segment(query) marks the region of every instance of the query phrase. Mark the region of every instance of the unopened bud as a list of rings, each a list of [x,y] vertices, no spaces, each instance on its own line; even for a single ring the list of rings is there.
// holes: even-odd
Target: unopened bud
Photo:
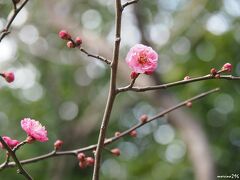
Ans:
[[[75,40],[76,45],[78,45],[78,46],[82,44],[82,39],[79,37],[78,36]]]
[[[78,153],[77,157],[79,161],[85,161],[85,154],[83,153]]]
[[[86,157],[85,159],[87,166],[93,166],[94,164],[94,158],[90,157]]]
[[[58,35],[59,35],[60,38],[65,40],[69,40],[71,37],[71,35],[65,30],[61,30]]]
[[[137,131],[135,130],[132,131],[128,134],[133,137],[137,137]]]
[[[111,153],[116,156],[120,156],[120,150],[117,148],[115,148],[111,150]]]
[[[219,79],[220,78],[220,74],[217,74],[216,73],[215,78]]]
[[[140,117],[140,121],[143,123],[146,123],[148,119],[148,116],[145,114],[144,114]]]
[[[139,74],[133,71],[133,73],[132,71],[130,75],[131,79],[136,79],[137,78]]]
[[[232,65],[229,63],[225,63],[222,68],[222,69],[228,71],[226,72],[231,72],[232,70]]]
[[[15,79],[14,73],[12,72],[4,72],[0,75],[4,78],[5,78],[5,80],[9,83],[13,82]]]
[[[63,144],[63,141],[61,140],[57,140],[56,142],[55,140],[54,146],[55,150],[60,150]]]
[[[70,48],[74,48],[75,46],[73,42],[72,41],[68,41],[67,43],[67,47]]]
[[[87,167],[87,163],[84,161],[80,161],[79,163],[79,167],[82,169],[86,168]]]
[[[217,70],[214,68],[213,67],[210,71],[210,72],[214,77],[217,73]]]
[[[186,103],[186,106],[190,108],[192,107],[192,101],[191,103],[190,101]]]

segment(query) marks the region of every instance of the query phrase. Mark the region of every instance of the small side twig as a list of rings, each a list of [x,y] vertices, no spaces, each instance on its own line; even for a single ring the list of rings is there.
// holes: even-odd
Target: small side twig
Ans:
[[[12,11],[14,11],[13,15],[12,15],[2,31],[1,30],[0,37],[0,43],[4,37],[10,33],[9,29],[12,23],[16,17],[17,15],[21,10],[27,3],[29,0],[25,0],[20,6],[20,7],[17,8],[16,4],[14,3],[13,2],[14,6],[14,10]]]
[[[80,50],[82,52],[88,56],[88,57],[92,57],[106,63],[106,64],[110,65],[111,63],[111,61],[104,57],[97,55],[92,54],[88,52],[84,49],[81,47]]]
[[[15,153],[18,149],[27,143],[26,139],[25,141],[23,141],[16,146],[14,147],[12,151]]]
[[[133,0],[129,1],[123,4],[122,6],[122,10],[123,10],[128,6],[132,4],[136,3],[140,0]]]
[[[19,171],[19,173],[23,175],[26,179],[31,180],[32,180],[32,178],[22,166],[18,159],[16,155],[6,143],[0,135],[0,141],[6,150],[7,150],[9,154],[13,159],[18,167]],[[5,166],[7,166],[6,164]]]
[[[161,117],[162,117],[171,112],[184,106],[189,102],[192,102],[200,99],[211,94],[219,91],[219,88],[218,88],[205,92],[193,97],[181,102],[178,104],[174,106],[169,108],[162,112],[150,118],[144,123],[140,122],[134,126],[128,129],[121,133],[117,136],[114,136],[105,140],[104,142],[104,146],[111,144],[116,141],[127,135],[132,131],[137,129],[151,122],[152,121],[156,120]],[[97,145],[98,144],[94,144],[86,147],[73,150],[63,151],[53,151],[47,154],[32,158],[20,161],[20,162],[22,165],[34,163],[42,160],[51,158],[59,156],[77,156],[78,153],[83,152],[94,150],[96,149]],[[16,163],[14,162],[10,162],[5,166],[1,165],[0,168],[0,170],[2,170],[6,168],[11,168],[16,166]]]

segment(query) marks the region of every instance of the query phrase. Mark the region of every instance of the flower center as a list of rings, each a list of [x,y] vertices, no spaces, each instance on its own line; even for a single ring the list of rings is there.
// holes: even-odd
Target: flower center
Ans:
[[[144,53],[141,53],[138,59],[138,62],[143,65],[144,64],[148,61],[148,59]]]

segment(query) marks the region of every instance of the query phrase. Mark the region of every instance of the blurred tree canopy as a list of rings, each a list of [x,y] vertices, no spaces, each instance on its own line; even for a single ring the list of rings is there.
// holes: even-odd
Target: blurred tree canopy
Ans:
[[[25,159],[46,153],[52,150],[55,139],[62,139],[65,143],[62,149],[67,150],[96,143],[100,124],[108,91],[108,85],[109,71],[104,64],[89,58],[75,49],[68,49],[63,41],[59,39],[57,34],[60,29],[66,29],[76,36],[82,37],[84,47],[90,51],[111,58],[114,39],[114,0],[83,0],[79,1],[69,0],[50,0],[46,1],[30,1],[15,20],[11,29],[11,33],[0,45],[0,70],[13,70],[16,75],[16,81],[10,85],[0,78],[1,99],[0,104],[0,129],[1,135],[7,135],[23,140],[25,136],[20,127],[20,120],[25,117],[29,117],[39,120],[47,129],[49,133],[49,140],[46,144],[38,143],[27,145],[17,153],[19,159]],[[129,81],[130,71],[124,63],[125,56],[131,46],[142,41],[148,41],[160,55],[158,71],[154,76],[164,82],[169,82],[182,79],[187,75],[194,77],[208,74],[212,67],[220,69],[225,62],[229,62],[234,66],[232,74],[240,76],[239,50],[240,38],[240,1],[236,0],[140,0],[138,4],[129,7],[124,11],[123,20],[121,52],[121,60],[118,85],[126,85]],[[191,109],[180,109],[198,123],[206,136],[213,161],[215,165],[217,175],[240,174],[240,120],[239,102],[240,86],[238,81],[211,80],[190,84],[152,93],[141,93],[137,94],[132,92],[119,96],[115,104],[108,132],[109,137],[113,135],[115,131],[122,131],[136,123],[141,114],[153,115],[167,107],[162,103],[162,99],[155,94],[170,93],[179,101],[215,87],[221,87],[221,92],[194,103]],[[159,121],[154,122],[138,130],[138,137],[134,139],[127,137],[109,146],[109,148],[119,147],[123,153],[117,158],[105,151],[101,172],[102,179],[157,180],[161,179],[188,180],[196,178],[192,160],[189,158],[188,143],[181,137],[180,129],[166,122],[168,115]],[[59,157],[46,160],[26,166],[31,175],[37,179],[54,179],[58,180],[71,179],[91,179],[92,168],[80,170],[77,159],[72,157]],[[12,6],[11,1],[0,0],[0,30],[4,27],[7,18]],[[0,179],[19,179],[23,178],[13,169],[5,169],[0,175]],[[148,77],[142,77],[138,83],[155,84],[155,80]],[[1,150],[0,161],[4,161],[5,153]]]

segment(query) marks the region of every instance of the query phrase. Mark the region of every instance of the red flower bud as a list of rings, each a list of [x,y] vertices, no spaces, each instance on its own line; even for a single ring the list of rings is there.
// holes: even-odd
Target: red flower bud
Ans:
[[[137,131],[135,130],[132,131],[128,134],[133,137],[137,137]]]
[[[140,121],[143,123],[146,123],[148,119],[148,116],[145,114],[144,114],[140,117]]]
[[[79,37],[78,36],[75,40],[75,42],[78,46],[82,44],[82,39]]]
[[[56,142],[55,140],[54,146],[56,150],[60,150],[63,144],[63,141],[61,140],[57,140]]]
[[[215,78],[219,79],[220,78],[220,74],[217,74],[216,73]]]
[[[226,72],[231,72],[232,70],[232,65],[229,63],[225,63],[222,68],[222,69],[228,71]]]
[[[71,37],[71,35],[65,30],[61,30],[58,35],[59,35],[60,38],[66,40],[70,39]]]
[[[78,160],[81,161],[85,161],[85,154],[83,153],[79,153],[77,156]]]
[[[82,169],[86,168],[87,167],[87,163],[84,161],[80,161],[79,163],[79,167]]]
[[[5,78],[5,80],[9,83],[13,82],[15,78],[14,73],[12,72],[4,72],[0,75],[4,78]]]
[[[213,67],[210,71],[210,72],[214,77],[217,73],[217,70],[214,68]]]
[[[137,73],[133,71],[133,73],[132,71],[130,75],[131,79],[136,79],[138,77],[139,73]]]
[[[74,48],[75,46],[73,42],[72,41],[68,41],[67,43],[67,47],[70,48]]]
[[[93,166],[94,164],[94,158],[90,157],[86,157],[85,159],[87,166]]]
[[[117,148],[115,148],[111,150],[111,153],[116,156],[120,156],[120,154],[121,154],[119,149]]]

